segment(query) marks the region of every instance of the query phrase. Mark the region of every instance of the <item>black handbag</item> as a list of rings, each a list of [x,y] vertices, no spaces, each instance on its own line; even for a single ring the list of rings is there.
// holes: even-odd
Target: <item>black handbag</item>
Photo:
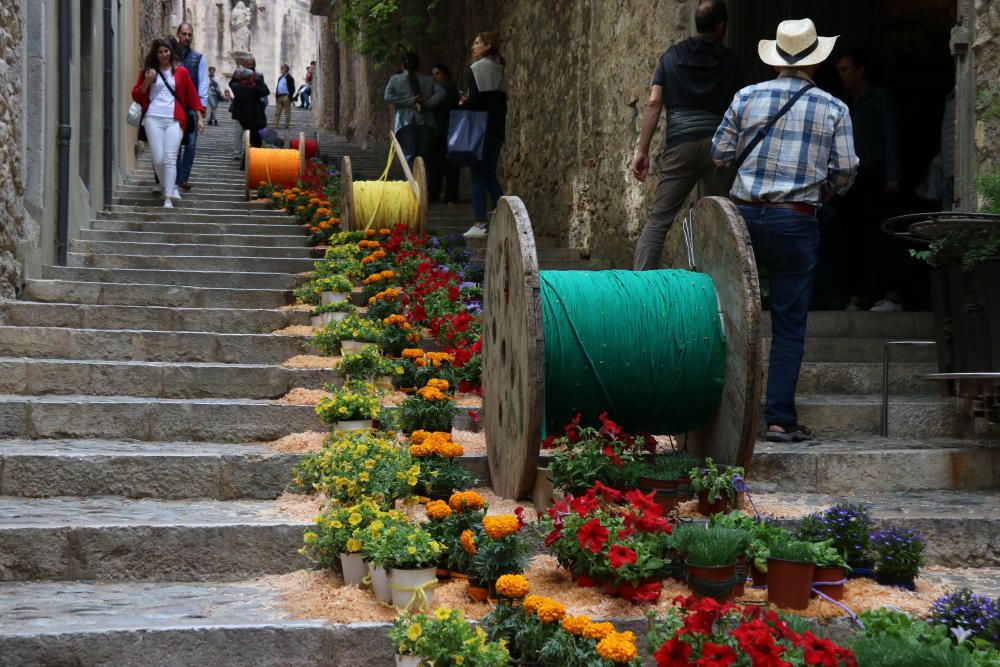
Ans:
[[[187,108],[177,95],[175,90],[170,85],[161,71],[157,70],[158,74],[177,102],[180,103],[185,112],[186,123],[185,132],[182,141],[182,145],[187,146],[189,142],[189,136],[197,132],[199,116],[197,111]]]

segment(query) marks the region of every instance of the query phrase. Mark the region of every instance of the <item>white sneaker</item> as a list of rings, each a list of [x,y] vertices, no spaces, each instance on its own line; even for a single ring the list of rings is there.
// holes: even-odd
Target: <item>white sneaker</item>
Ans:
[[[468,239],[485,238],[487,235],[487,228],[485,224],[481,223],[474,223],[462,236]]]
[[[170,198],[169,197],[164,199],[163,208],[173,208],[173,205]]]
[[[889,299],[885,299],[877,302],[870,310],[872,312],[903,312],[903,305]]]
[[[176,186],[171,193],[169,195],[171,199],[177,200],[181,200],[182,198],[180,194],[179,190]]]

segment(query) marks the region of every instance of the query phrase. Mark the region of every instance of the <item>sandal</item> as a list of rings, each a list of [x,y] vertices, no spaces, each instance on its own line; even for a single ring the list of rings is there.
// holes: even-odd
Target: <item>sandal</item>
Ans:
[[[777,442],[781,443],[806,441],[812,439],[812,433],[808,428],[801,424],[788,425],[782,424],[769,424],[766,439],[769,442]],[[769,430],[774,426],[784,429],[781,431],[773,431]]]

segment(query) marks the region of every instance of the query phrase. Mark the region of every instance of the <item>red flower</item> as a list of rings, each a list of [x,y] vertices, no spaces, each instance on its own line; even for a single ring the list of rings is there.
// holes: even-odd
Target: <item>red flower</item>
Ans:
[[[629,491],[624,495],[626,499],[632,507],[644,514],[650,514],[657,517],[661,516],[662,512],[662,508],[654,500],[656,492],[655,490],[645,494],[636,489]]]
[[[685,615],[682,627],[678,630],[678,634],[701,635],[710,636],[717,616],[711,613],[701,612]]]
[[[622,432],[621,427],[614,422],[607,418],[607,411],[600,413],[598,418],[602,425],[601,429],[599,430],[600,434],[610,439],[616,439]]]
[[[594,492],[601,495],[607,502],[620,502],[623,496],[622,492],[613,488],[607,486],[599,481],[595,481],[593,487]]]
[[[519,526],[519,530],[524,527],[525,523],[524,518],[524,507],[518,505],[513,512],[518,521]]]
[[[637,562],[637,555],[635,551],[621,545],[613,545],[609,552],[609,558],[612,568],[619,569],[625,564],[633,564]]]
[[[603,448],[604,455],[611,459],[614,464],[619,467],[623,467],[623,463],[616,453],[611,445],[608,445]]]
[[[597,583],[590,578],[589,576],[585,575],[581,575],[574,580],[577,586],[586,588],[591,587],[596,587]]]
[[[635,529],[627,528],[621,528],[616,535],[616,539],[624,541],[633,535],[637,532]]]
[[[821,665],[824,667],[835,667],[839,664],[838,647],[829,640],[820,638],[808,631],[806,631],[801,642],[798,645],[802,647],[804,660],[807,665]]]
[[[579,441],[579,426],[581,419],[581,414],[579,412],[568,424],[563,427],[565,436],[570,443],[575,443]]]
[[[657,667],[688,667],[692,648],[690,644],[682,641],[675,637],[665,643],[658,649],[654,655],[656,661]]]
[[[621,597],[632,602],[654,602],[658,600],[662,591],[661,583],[657,581],[653,581],[636,586],[626,583],[620,586],[618,592]]]
[[[551,546],[554,543],[561,537],[561,528],[556,528],[549,533],[545,539],[544,544],[547,547]]]
[[[692,664],[701,667],[726,667],[733,664],[736,659],[736,655],[731,647],[710,642],[705,642],[702,647],[701,658]]]
[[[596,519],[592,519],[579,528],[577,535],[578,540],[582,548],[596,554],[601,552],[609,537],[609,531]]]
[[[578,498],[573,498],[570,502],[570,508],[583,518],[599,507],[599,501],[594,495],[592,488],[585,495]]]

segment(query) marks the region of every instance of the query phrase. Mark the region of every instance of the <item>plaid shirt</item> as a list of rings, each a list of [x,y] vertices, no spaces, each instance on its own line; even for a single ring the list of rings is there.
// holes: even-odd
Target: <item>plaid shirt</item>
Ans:
[[[822,203],[825,189],[841,194],[849,189],[857,172],[859,161],[854,148],[852,126],[848,106],[827,92],[814,88],[802,96],[774,126],[740,168],[730,193],[732,198],[753,201]],[[786,71],[776,79],[744,88],[736,94],[713,138],[711,155],[718,165],[732,165],[748,141],[773,118],[790,98],[808,82],[807,76],[796,71]]]

